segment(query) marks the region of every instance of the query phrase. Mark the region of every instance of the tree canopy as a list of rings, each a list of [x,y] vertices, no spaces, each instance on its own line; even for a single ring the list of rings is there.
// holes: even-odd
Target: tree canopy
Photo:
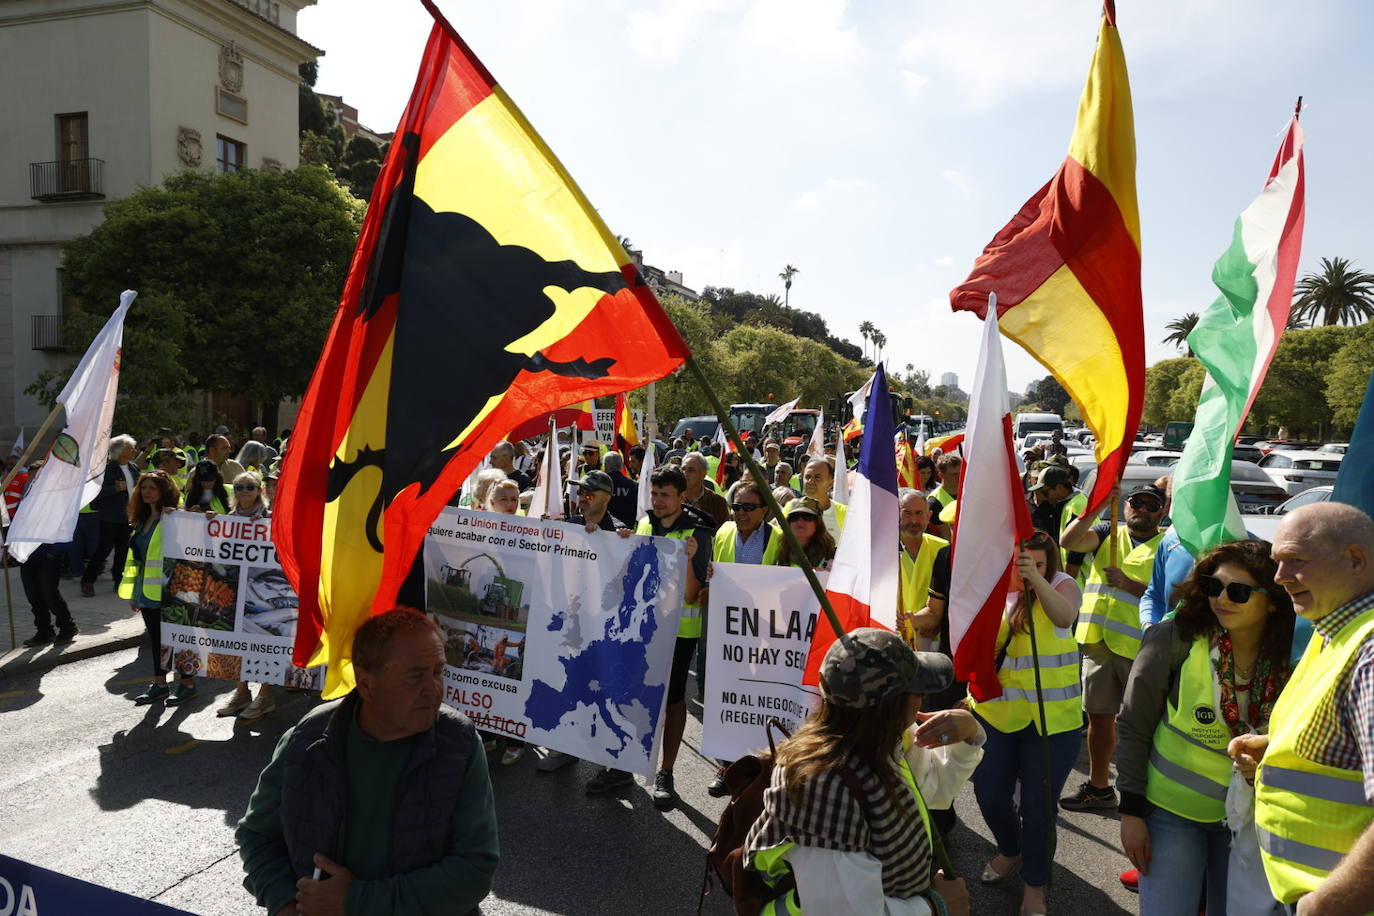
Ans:
[[[278,401],[303,394],[324,342],[357,237],[364,207],[323,170],[308,167],[285,173],[250,171],[220,175],[188,171],[107,206],[105,220],[89,234],[66,245],[66,283],[83,307],[68,318],[64,334],[78,354],[90,343],[126,287],[140,291],[127,319],[116,426],[142,429],[183,422],[191,410],[191,390],[233,391],[273,412]],[[42,373],[28,390],[51,405],[71,368]]]

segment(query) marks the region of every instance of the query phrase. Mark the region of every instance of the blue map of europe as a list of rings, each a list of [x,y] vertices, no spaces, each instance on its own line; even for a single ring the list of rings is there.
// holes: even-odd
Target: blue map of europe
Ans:
[[[592,736],[617,760],[637,738],[644,755],[651,754],[666,685],[666,670],[652,683],[647,653],[658,626],[657,606],[661,581],[660,556],[653,542],[647,541],[634,549],[619,574],[611,578],[604,592],[602,609],[573,608],[555,613],[547,629],[561,634],[560,662],[566,681],[561,687],[534,678],[524,710],[533,728],[555,730],[584,705],[593,708]],[[584,644],[582,622],[587,611],[606,617],[601,633]]]

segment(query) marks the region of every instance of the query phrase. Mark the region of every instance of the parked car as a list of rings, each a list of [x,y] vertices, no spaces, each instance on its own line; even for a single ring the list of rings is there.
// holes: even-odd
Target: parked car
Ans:
[[[1128,464],[1143,464],[1156,467],[1172,467],[1181,457],[1182,452],[1167,450],[1152,450],[1148,451],[1133,452],[1128,459]]]
[[[1324,443],[1318,451],[1343,455],[1347,453],[1349,447],[1349,443]]]
[[[1238,441],[1233,448],[1233,459],[1238,460],[1242,460],[1251,463],[1257,463],[1263,458],[1265,453],[1259,448],[1253,444],[1242,444]]]
[[[719,419],[714,415],[701,416],[682,418],[675,427],[671,439],[684,437],[689,428],[698,440],[710,443],[715,438],[719,424]]]
[[[1283,516],[1300,507],[1331,500],[1334,486],[1323,485],[1311,487],[1274,508],[1271,512],[1246,519],[1246,528],[1253,535],[1272,542],[1274,535]]]
[[[1295,495],[1314,486],[1334,483],[1340,468],[1343,455],[1329,452],[1313,451],[1287,451],[1275,450],[1264,456],[1258,465],[1275,483],[1284,488],[1289,495]]]
[[[1233,460],[1231,487],[1240,511],[1245,514],[1259,513],[1273,508],[1284,502],[1288,494],[1268,477],[1266,473],[1249,462]],[[1154,482],[1161,477],[1172,477],[1175,467],[1165,467],[1128,463],[1124,468],[1122,483],[1122,494],[1127,494],[1134,488]],[[1079,488],[1088,493],[1095,482],[1096,468],[1084,474]]]

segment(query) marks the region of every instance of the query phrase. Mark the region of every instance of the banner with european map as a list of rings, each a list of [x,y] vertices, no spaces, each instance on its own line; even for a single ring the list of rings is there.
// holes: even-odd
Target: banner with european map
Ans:
[[[424,547],[425,607],[445,633],[445,702],[467,715],[479,728],[567,753],[598,764],[650,776],[656,767],[687,557],[681,540],[586,531],[581,525],[448,507],[430,528]]]

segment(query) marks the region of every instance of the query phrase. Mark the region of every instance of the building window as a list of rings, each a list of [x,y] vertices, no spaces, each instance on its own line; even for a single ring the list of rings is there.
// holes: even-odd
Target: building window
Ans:
[[[79,192],[88,190],[90,185],[88,115],[84,112],[57,115],[58,174],[59,192]]]
[[[217,135],[217,172],[237,172],[246,167],[246,146],[242,143],[221,135]]]
[[[247,100],[223,89],[218,89],[216,95],[216,110],[218,114],[246,124],[248,116]]]

